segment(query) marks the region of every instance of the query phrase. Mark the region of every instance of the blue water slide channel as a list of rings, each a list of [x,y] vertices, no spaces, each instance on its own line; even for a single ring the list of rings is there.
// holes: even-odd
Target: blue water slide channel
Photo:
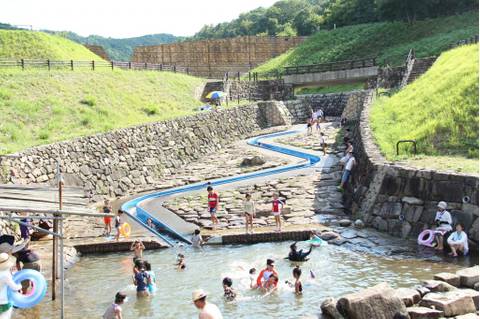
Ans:
[[[295,149],[286,146],[268,143],[263,140],[301,133],[301,130],[289,130],[281,132],[258,136],[247,141],[248,144],[306,160],[305,162],[287,165],[271,169],[267,169],[255,172],[217,179],[206,182],[201,182],[173,188],[140,196],[124,203],[121,207],[122,210],[142,226],[172,246],[175,244],[175,240],[191,244],[191,241],[182,234],[178,233],[174,228],[153,216],[139,205],[145,200],[201,190],[209,186],[218,186],[251,179],[273,175],[295,170],[311,167],[317,165],[321,160],[320,156]],[[153,229],[147,226],[147,221],[150,217],[156,229]]]

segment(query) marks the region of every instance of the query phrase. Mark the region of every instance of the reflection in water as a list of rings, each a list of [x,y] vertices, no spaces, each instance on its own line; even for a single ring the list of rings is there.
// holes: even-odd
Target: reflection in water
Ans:
[[[285,284],[286,280],[293,281],[292,270],[295,264],[284,259],[289,250],[289,243],[264,243],[247,246],[206,247],[199,250],[182,247],[146,252],[145,257],[151,264],[156,274],[158,290],[156,294],[148,298],[137,299],[134,285],[132,283],[132,260],[129,254],[113,254],[101,256],[83,257],[67,274],[65,311],[68,319],[99,318],[111,303],[116,292],[121,290],[128,294],[129,300],[124,306],[124,318],[197,318],[197,311],[191,301],[191,290],[202,288],[209,292],[209,300],[218,305],[226,318],[271,318],[273,314],[280,314],[287,318],[315,316],[319,311],[319,303],[328,296],[335,297],[377,284],[384,281],[395,287],[410,287],[425,279],[431,279],[434,273],[457,270],[460,266],[437,260],[433,261],[396,257],[381,257],[355,252],[344,248],[331,245],[314,249],[308,262],[301,264],[304,295],[296,298],[292,288]],[[248,269],[255,267],[258,273],[265,265],[266,257],[275,259],[280,278],[278,291],[268,296],[263,296],[260,292],[249,289]],[[24,311],[16,310],[15,319],[57,318],[58,302],[50,302],[46,300],[34,310]],[[239,295],[236,301],[228,303],[223,300],[222,277],[230,276]],[[177,271],[174,265],[178,252],[186,254],[186,271]],[[309,271],[315,272],[315,278],[310,278]]]

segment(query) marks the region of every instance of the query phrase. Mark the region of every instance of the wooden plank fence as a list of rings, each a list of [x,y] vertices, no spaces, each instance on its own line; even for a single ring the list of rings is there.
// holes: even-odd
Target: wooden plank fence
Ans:
[[[333,71],[347,70],[351,69],[367,67],[375,66],[377,65],[375,56],[372,58],[359,59],[353,60],[339,61],[327,63],[320,64],[304,65],[285,67],[285,75],[297,74],[314,73]]]
[[[139,70],[176,72],[189,74],[189,70],[188,67],[181,67],[174,65],[170,65],[134,62],[110,61],[97,61],[93,60],[89,61],[74,61],[76,60],[62,61],[45,59],[0,59],[0,68],[19,68],[23,70],[30,69],[64,70],[68,69],[73,71],[82,69],[83,70],[89,69],[93,71],[97,69],[108,69]]]

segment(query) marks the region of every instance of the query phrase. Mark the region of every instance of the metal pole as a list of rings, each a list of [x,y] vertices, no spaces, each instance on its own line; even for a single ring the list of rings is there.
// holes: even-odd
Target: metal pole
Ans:
[[[63,229],[63,219],[55,219],[53,223],[57,223],[57,230],[61,236],[60,239],[60,257],[59,255],[60,263],[60,290],[61,296],[60,309],[61,313],[60,315],[60,319],[64,319],[64,253],[63,248],[64,250]],[[57,175],[59,194],[59,210],[63,210],[63,179],[61,174],[60,163],[61,162],[57,161]],[[55,214],[54,217],[59,217],[59,215]]]

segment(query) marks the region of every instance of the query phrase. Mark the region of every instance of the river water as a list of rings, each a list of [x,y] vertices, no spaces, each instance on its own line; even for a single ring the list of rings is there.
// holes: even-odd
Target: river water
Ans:
[[[124,306],[124,318],[196,318],[197,312],[191,301],[191,291],[197,288],[202,288],[209,292],[208,300],[218,305],[226,318],[254,318],[258,319],[275,317],[292,318],[309,318],[318,315],[321,301],[326,297],[331,296],[335,297],[377,284],[384,281],[395,287],[411,287],[423,279],[432,279],[433,274],[445,271],[455,271],[462,266],[438,260],[426,260],[397,257],[382,257],[353,251],[346,248],[330,245],[314,249],[309,261],[302,263],[304,296],[296,297],[291,289],[284,281],[293,279],[291,274],[294,264],[284,259],[289,249],[289,243],[264,243],[255,245],[239,246],[206,247],[202,249],[184,248],[175,248],[145,252],[145,259],[151,262],[157,277],[158,292],[154,296],[138,301],[132,281],[132,259],[130,254],[116,254],[83,257],[67,274],[65,310],[66,318],[100,318],[106,308],[113,300],[115,293],[121,290],[126,292],[130,298]],[[264,266],[267,257],[275,259],[280,278],[280,290],[266,297],[259,292],[250,290],[248,270],[252,267],[256,267],[258,273]],[[46,299],[43,303],[32,311],[17,313],[13,318],[58,318],[58,302],[51,302]],[[222,277],[230,276],[239,295],[238,301],[227,303],[223,299]],[[186,255],[186,269],[182,271],[177,270],[174,264],[179,251]],[[310,278],[310,270],[314,273],[315,278]]]

